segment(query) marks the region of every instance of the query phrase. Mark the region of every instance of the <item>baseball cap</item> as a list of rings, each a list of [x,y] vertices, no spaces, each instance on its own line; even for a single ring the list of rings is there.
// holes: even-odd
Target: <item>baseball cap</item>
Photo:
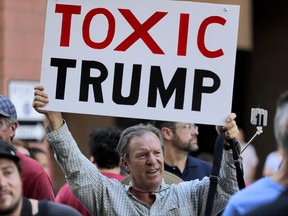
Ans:
[[[16,162],[17,162],[21,159],[16,155],[16,152],[14,148],[11,144],[4,141],[0,140],[0,158],[7,158],[11,159]]]
[[[0,96],[0,115],[2,115],[6,117],[12,117],[16,119],[17,119],[17,113],[14,105],[10,100],[8,97],[1,95]]]

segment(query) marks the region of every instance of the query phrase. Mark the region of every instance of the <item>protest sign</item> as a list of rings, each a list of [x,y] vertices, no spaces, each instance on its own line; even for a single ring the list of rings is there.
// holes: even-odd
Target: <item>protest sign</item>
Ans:
[[[135,118],[189,122],[212,124],[223,124],[227,115],[231,112],[239,16],[239,6],[235,5],[214,4],[177,1],[125,0],[114,1],[110,0],[101,1],[97,0],[59,0],[47,2],[47,11],[41,75],[41,82],[45,87],[49,97],[49,104],[45,109],[56,111]]]

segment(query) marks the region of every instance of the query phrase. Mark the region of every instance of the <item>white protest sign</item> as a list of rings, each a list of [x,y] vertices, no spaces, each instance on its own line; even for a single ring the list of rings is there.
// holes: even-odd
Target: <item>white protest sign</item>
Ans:
[[[17,113],[17,120],[20,121],[25,121],[29,122],[34,121],[41,122],[45,119],[45,115],[39,113],[34,110],[32,106],[33,99],[34,93],[34,87],[39,84],[39,82],[33,81],[15,80],[11,80],[8,85],[9,95],[10,100],[12,101],[15,106]]]
[[[34,110],[32,106],[33,99],[34,93],[34,87],[40,83],[35,81],[14,80],[10,80],[8,86],[8,93],[10,99],[15,106],[17,113],[17,119],[20,123],[18,127],[15,135],[15,139],[32,140],[36,140],[41,141],[45,134],[45,129],[42,123],[45,119],[45,115],[39,113]]]
[[[134,0],[84,0],[48,0],[47,5],[47,12],[41,76],[41,82],[49,96],[49,104],[45,109],[55,111],[159,120],[165,120],[213,124],[219,125],[224,123],[227,116],[231,111],[239,16],[240,7],[236,5],[212,4],[176,1]]]

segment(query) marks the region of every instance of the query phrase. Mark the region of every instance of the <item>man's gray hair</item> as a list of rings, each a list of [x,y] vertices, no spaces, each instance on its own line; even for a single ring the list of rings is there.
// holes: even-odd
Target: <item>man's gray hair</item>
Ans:
[[[137,137],[139,137],[147,133],[153,133],[159,138],[161,145],[163,153],[164,155],[165,153],[165,149],[164,140],[161,131],[157,128],[151,124],[142,124],[142,123],[137,125],[126,128],[121,134],[117,147],[117,151],[119,152],[120,156],[121,157],[125,160],[128,160],[129,156],[129,144],[132,138]]]
[[[18,119],[16,119],[12,117],[5,117],[7,126],[9,127],[13,125],[15,123],[19,124],[17,120]]]
[[[6,121],[6,125],[9,127],[10,127],[15,123],[16,123],[18,127],[19,125],[19,124],[18,120],[13,117],[5,117],[4,115]],[[11,143],[13,139],[14,139],[15,133],[11,138]]]
[[[283,149],[286,155],[288,155],[288,91],[287,91],[283,93],[278,100],[277,103],[276,113],[274,119],[274,132],[275,138],[279,147]]]

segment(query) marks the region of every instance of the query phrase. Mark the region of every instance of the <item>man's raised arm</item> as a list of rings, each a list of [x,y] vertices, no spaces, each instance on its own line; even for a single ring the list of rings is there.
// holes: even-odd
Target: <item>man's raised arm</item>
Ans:
[[[40,113],[45,114],[49,122],[49,126],[51,130],[52,131],[56,130],[62,126],[63,124],[63,120],[62,116],[60,112],[46,111],[47,110],[38,109],[44,107],[49,103],[48,96],[44,91],[45,89],[43,86],[39,85],[37,86],[35,86],[34,91],[35,89],[34,94],[33,107],[36,111]]]

